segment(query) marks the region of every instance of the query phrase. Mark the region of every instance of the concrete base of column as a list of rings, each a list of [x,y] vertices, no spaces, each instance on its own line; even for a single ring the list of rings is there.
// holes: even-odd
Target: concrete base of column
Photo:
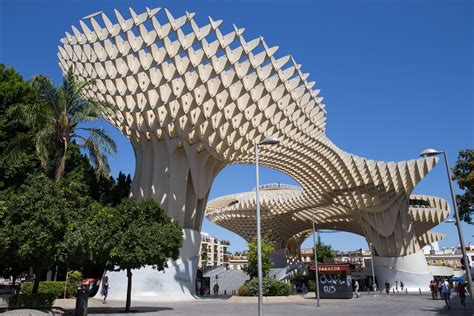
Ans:
[[[404,282],[404,286],[409,292],[420,291],[429,291],[428,286],[433,277],[422,251],[418,252],[407,256],[397,257],[373,257],[375,273],[379,290],[380,289],[384,289],[384,285],[387,280],[390,283],[391,287],[395,287],[395,282],[398,281],[398,288],[400,292],[400,282]]]
[[[196,298],[195,293],[195,283],[198,265],[198,255],[200,243],[200,232],[189,229],[183,229],[184,237],[183,246],[180,250],[180,258],[175,261],[170,260],[167,268],[163,271],[158,271],[150,267],[146,267],[141,269],[132,270],[132,303],[135,301],[175,301],[192,300]],[[108,271],[107,275],[109,279],[110,288],[108,294],[108,299],[126,301],[127,281],[126,271],[121,271]],[[101,298],[100,289],[95,298]]]

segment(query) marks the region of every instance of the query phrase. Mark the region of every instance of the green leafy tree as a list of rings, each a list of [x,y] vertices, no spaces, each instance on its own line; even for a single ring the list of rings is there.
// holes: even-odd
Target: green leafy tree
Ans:
[[[5,191],[0,195],[2,208],[0,215],[0,257],[5,259],[12,267],[16,264],[26,264],[32,267],[36,276],[32,292],[37,293],[42,272],[57,265],[59,256],[59,245],[63,239],[67,226],[76,216],[80,216],[90,203],[88,199],[78,195],[75,188],[70,186],[62,186],[57,182],[51,180],[41,174],[29,177],[25,183],[16,191],[11,190]]]
[[[123,199],[127,198],[130,194],[130,190],[132,182],[130,175],[127,175],[127,177],[124,173],[120,172],[119,173],[116,180],[114,185],[111,190],[110,194],[111,198],[110,203],[115,206],[119,204]]]
[[[9,188],[15,188],[21,185],[30,173],[33,173],[35,169],[39,167],[39,162],[36,158],[34,151],[35,146],[32,137],[31,127],[26,123],[25,116],[25,110],[28,105],[36,102],[34,93],[30,83],[22,78],[13,68],[0,64],[0,191]],[[18,146],[18,142],[26,150],[12,159],[6,154]]]
[[[454,176],[453,179],[457,181],[459,188],[465,192],[461,195],[457,195],[457,205],[459,210],[459,214],[462,220],[463,220],[467,223],[472,223],[472,216],[474,209],[474,150],[470,149],[466,149],[459,152],[458,159],[453,169]]]
[[[327,245],[323,243],[317,243],[316,250],[317,248],[317,257],[318,263],[324,263],[325,261],[326,260],[331,259],[335,257],[335,253],[332,248],[331,245]]]
[[[69,225],[61,247],[63,256],[62,261],[71,263],[71,268],[78,269],[94,277],[100,276],[104,268],[126,270],[128,279],[126,303],[126,311],[130,311],[132,282],[132,270],[146,266],[150,266],[160,271],[167,267],[167,259],[177,260],[183,239],[182,230],[159,206],[156,202],[151,199],[141,202],[128,198],[116,206],[104,206],[97,203],[92,206],[94,210],[91,215],[84,222]]]
[[[78,270],[87,278],[94,278],[96,279],[101,277],[109,262],[110,252],[114,242],[114,233],[113,220],[115,215],[113,208],[109,206],[105,206],[95,201],[88,210],[87,214],[83,214],[83,218],[79,218],[68,223],[63,239],[59,246],[60,261],[67,263],[69,269]]]
[[[70,143],[67,158],[68,163],[65,170],[64,179],[67,182],[73,182],[81,184],[81,193],[88,196],[101,203],[114,206],[119,204],[124,198],[128,197],[132,181],[130,175],[126,176],[120,171],[116,179],[110,176],[101,175],[97,175],[94,169],[87,158],[81,155],[80,148],[74,143]]]
[[[100,176],[101,173],[107,174],[109,170],[107,154],[116,153],[116,145],[112,138],[101,128],[85,127],[79,127],[79,124],[94,120],[100,117],[104,105],[93,99],[85,97],[85,89],[95,83],[91,81],[79,82],[75,76],[72,67],[65,75],[62,86],[57,87],[47,78],[43,76],[35,77],[32,81],[32,86],[41,103],[31,105],[28,112],[28,121],[30,125],[40,127],[34,136],[36,153],[45,171],[57,181],[63,177],[66,166],[68,147],[70,143],[74,142],[85,151],[91,163]]]
[[[160,271],[167,267],[167,262],[169,258],[176,260],[179,255],[179,250],[182,245],[183,237],[182,230],[160,207],[154,200],[150,199],[140,202],[133,199],[125,199],[121,204],[113,208],[114,212],[112,221],[113,225],[114,243],[110,253],[110,259],[111,263],[127,271],[128,285],[125,312],[130,311],[132,280],[132,269],[138,269],[145,266],[150,266]]]
[[[272,262],[270,257],[274,250],[274,243],[270,241],[264,236],[261,240],[262,265],[262,273],[263,277],[267,276],[272,266]],[[247,272],[250,276],[250,278],[258,277],[258,267],[257,244],[257,240],[255,236],[248,244],[249,249],[248,252],[248,270]]]

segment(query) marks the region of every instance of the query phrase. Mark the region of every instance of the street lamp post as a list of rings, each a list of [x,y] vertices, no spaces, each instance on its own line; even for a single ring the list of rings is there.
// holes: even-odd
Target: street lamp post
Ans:
[[[320,210],[313,213],[312,223],[313,233],[314,254],[315,274],[315,290],[317,302],[317,307],[320,307],[320,302],[319,283],[318,263],[317,261],[317,246],[315,236],[315,220],[314,215],[322,213],[322,211]]]
[[[255,144],[255,153],[256,175],[256,206],[257,228],[257,249],[258,271],[258,315],[263,316],[263,303],[262,278],[263,280],[262,271],[262,267],[261,244],[261,218],[260,213],[259,190],[259,145],[275,145],[279,143],[279,140],[272,138],[266,138],[261,142]]]
[[[439,155],[442,154],[444,158],[448,180],[451,196],[456,223],[462,253],[465,269],[466,267],[466,274],[471,296],[471,306],[474,306],[474,295],[473,291],[474,289],[472,285],[472,280],[468,258],[466,252],[463,235],[462,228],[460,222],[459,214],[458,210],[455,196],[448,163],[447,155],[445,151],[440,151],[433,149],[427,149],[420,153],[420,156],[426,157]]]
[[[374,293],[375,295],[376,293],[376,288],[374,287],[375,283],[375,277],[374,268],[373,251],[373,244],[371,243],[369,243],[371,255],[371,261],[372,275],[373,279],[372,280],[372,286]]]

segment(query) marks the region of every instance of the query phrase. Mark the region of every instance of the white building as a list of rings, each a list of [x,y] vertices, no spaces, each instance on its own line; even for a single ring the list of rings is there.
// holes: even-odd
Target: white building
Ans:
[[[230,245],[229,241],[224,240],[220,240],[211,236],[207,233],[203,232],[201,234],[201,244],[199,254],[199,262],[198,264],[199,268],[214,267],[223,266],[228,267],[230,254],[228,253],[228,249]]]
[[[462,275],[465,273],[461,268],[462,252],[459,244],[455,247],[444,247],[440,249],[437,243],[434,243],[423,248],[427,262],[434,276],[453,276],[457,277]],[[473,269],[474,267],[474,244],[470,244],[466,246],[466,252],[469,260],[470,268]]]
[[[231,256],[230,255],[229,264],[229,268],[232,270],[246,270],[248,267],[248,258],[247,254],[241,253],[239,254],[235,254]]]

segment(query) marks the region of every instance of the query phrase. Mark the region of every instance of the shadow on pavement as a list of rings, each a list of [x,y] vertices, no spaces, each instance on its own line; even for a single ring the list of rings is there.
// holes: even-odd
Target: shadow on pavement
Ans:
[[[451,302],[451,310],[445,305],[444,300],[438,299],[434,300],[439,302],[439,306],[426,308],[421,308],[420,311],[432,313],[438,315],[474,315],[471,305],[470,300],[470,296],[466,297],[466,307],[464,308],[461,304],[459,298],[453,295],[452,294],[450,304]]]
[[[164,311],[174,310],[173,308],[167,307],[142,306],[132,306],[130,312],[126,313],[124,310],[124,307],[89,307],[87,311],[89,315],[90,314],[123,314],[125,315],[130,314],[153,313]],[[74,315],[74,309],[62,309],[65,315]]]
[[[233,296],[231,295],[211,295],[207,296],[197,296],[197,300],[204,300],[202,301],[211,300],[226,300],[231,298]]]

